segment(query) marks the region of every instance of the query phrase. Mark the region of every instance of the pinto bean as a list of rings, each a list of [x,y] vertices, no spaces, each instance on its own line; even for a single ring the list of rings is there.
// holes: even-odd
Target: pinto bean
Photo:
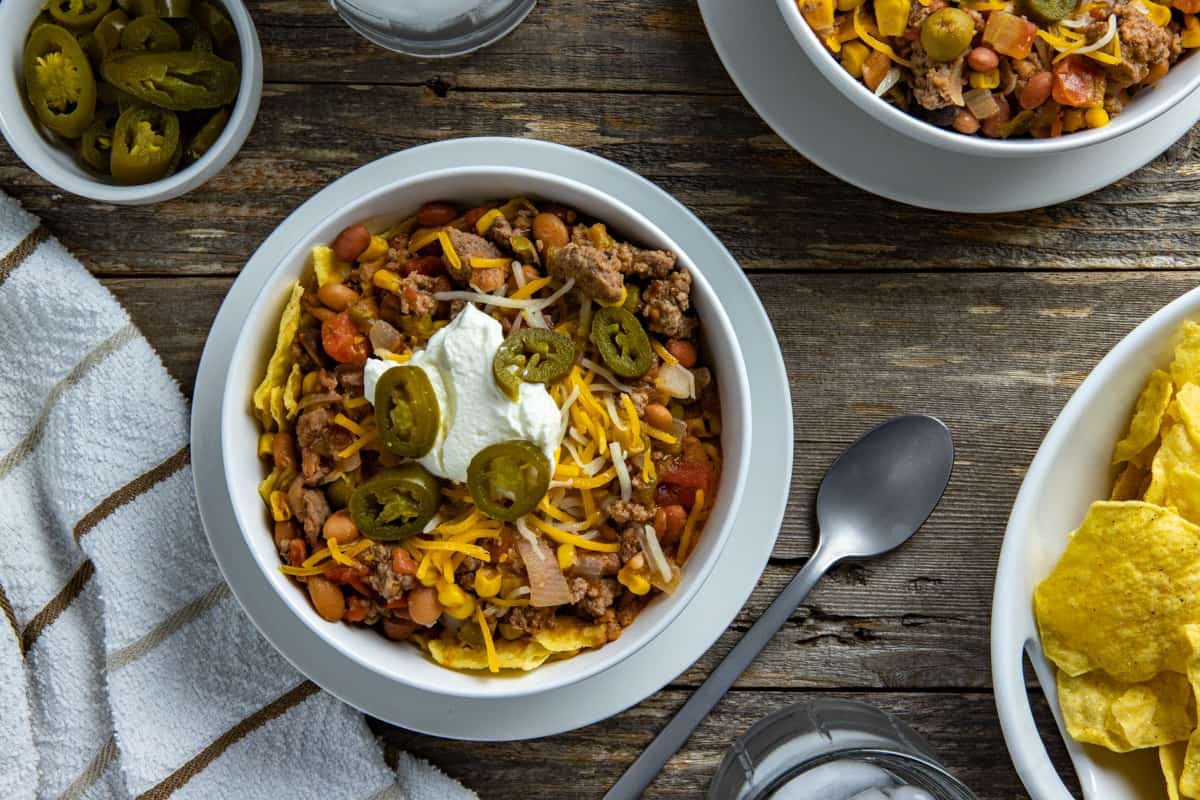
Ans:
[[[665,538],[672,542],[677,540],[683,529],[687,519],[687,513],[682,505],[672,504],[662,509],[665,515],[665,530],[660,530],[660,539]]]
[[[289,546],[290,541],[296,538],[300,535],[296,524],[294,520],[276,521],[274,527],[274,542],[279,553],[286,553]]]
[[[338,312],[345,311],[356,303],[360,298],[359,294],[345,284],[338,282],[329,282],[317,289],[317,296],[325,306]]]
[[[397,641],[402,641],[407,639],[416,629],[416,623],[409,621],[397,620],[393,620],[385,618],[382,624],[383,633],[388,638]]]
[[[409,614],[413,621],[419,625],[426,626],[434,624],[441,616],[443,609],[438,599],[436,590],[432,587],[426,587],[422,586],[410,591],[407,596]]]
[[[697,362],[698,356],[695,346],[690,341],[679,339],[673,339],[668,342],[666,346],[667,351],[678,360],[680,364],[686,368],[693,368]]]
[[[291,434],[281,431],[274,435],[272,442],[272,451],[274,466],[285,469],[295,469],[298,463],[295,445]]]
[[[643,419],[650,425],[661,430],[671,430],[673,423],[673,417],[669,410],[663,405],[659,403],[650,403],[646,405],[643,415]]]
[[[345,598],[340,588],[325,578],[318,575],[310,577],[307,584],[309,596],[316,611],[324,619],[331,622],[340,620],[344,616],[346,608]]]
[[[958,132],[963,134],[970,135],[977,133],[980,127],[980,123],[971,112],[965,109],[961,109],[956,113],[951,126]]]
[[[570,240],[570,236],[562,219],[554,213],[542,212],[535,217],[532,224],[533,235],[540,248],[544,250],[550,247],[564,247]]]
[[[439,201],[427,203],[419,209],[416,216],[418,224],[424,227],[440,227],[448,224],[459,216],[458,208],[448,203]]]
[[[356,224],[348,227],[341,231],[335,240],[333,246],[334,254],[339,260],[348,262],[353,261],[366,250],[370,243],[371,235],[369,231],[364,225]]]
[[[988,47],[980,46],[972,49],[967,57],[967,62],[971,69],[977,72],[986,72],[999,67],[999,58],[995,51]]]
[[[474,233],[476,224],[489,210],[487,207],[475,207],[466,212],[464,216],[464,221],[469,232]]]
[[[1019,97],[1019,103],[1022,109],[1029,110],[1037,108],[1044,104],[1051,94],[1053,80],[1051,72],[1041,72],[1031,77],[1022,90]]]
[[[324,523],[322,531],[326,540],[334,539],[341,545],[349,544],[359,538],[359,530],[347,510],[342,509],[329,516]]]

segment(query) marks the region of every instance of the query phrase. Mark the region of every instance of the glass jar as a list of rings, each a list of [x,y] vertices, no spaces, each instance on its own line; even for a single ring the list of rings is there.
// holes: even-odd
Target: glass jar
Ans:
[[[332,7],[353,30],[374,43],[393,51],[424,59],[452,57],[465,54],[489,45],[506,35],[524,19],[536,4],[536,0],[330,0]]]
[[[735,741],[719,767],[707,793],[709,800],[932,800],[976,800],[974,794],[940,765],[926,742],[901,721],[864,703],[836,698],[825,698],[794,704],[761,720]]]

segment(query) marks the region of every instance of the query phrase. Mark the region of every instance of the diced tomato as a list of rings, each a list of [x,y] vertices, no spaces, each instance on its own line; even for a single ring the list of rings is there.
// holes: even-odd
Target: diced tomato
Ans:
[[[407,608],[408,604],[406,597],[402,595],[387,602],[385,607],[390,610],[398,610]]]
[[[360,334],[347,312],[342,312],[326,320],[322,325],[322,345],[327,354],[338,362],[359,365],[366,363],[368,352],[368,344],[366,338]]]
[[[1103,100],[1105,92],[1105,76],[1102,69],[1087,58],[1078,56],[1071,56],[1056,64],[1053,71],[1052,95],[1054,100],[1062,105],[1083,108],[1099,105]]]
[[[354,579],[364,577],[368,572],[365,567],[359,568],[338,564],[327,568],[323,574],[325,578],[336,584],[350,584]]]
[[[994,11],[990,15],[983,33],[983,41],[1000,53],[1016,59],[1022,59],[1029,55],[1037,35],[1037,26],[1021,17],[1002,11]]]
[[[366,618],[370,610],[370,603],[364,599],[357,596],[351,596],[349,602],[349,607],[344,618],[349,622],[360,622]]]
[[[405,276],[416,273],[428,276],[436,276],[445,273],[445,265],[441,256],[417,256],[399,265],[399,272]]]
[[[660,483],[672,484],[697,489],[707,489],[711,473],[711,467],[707,464],[684,462],[679,462],[668,468],[660,475]]]
[[[1175,8],[1186,14],[1194,14],[1200,12],[1200,0],[1173,0],[1171,5]]]
[[[408,552],[404,547],[394,547],[391,554],[393,572],[400,574],[416,574],[419,564]]]
[[[378,599],[379,597],[378,593],[366,583],[362,577],[355,575],[346,582],[359,593],[369,598]]]
[[[680,505],[690,509],[695,505],[697,488],[670,484],[660,483],[655,492],[655,503],[660,507],[672,505]]]

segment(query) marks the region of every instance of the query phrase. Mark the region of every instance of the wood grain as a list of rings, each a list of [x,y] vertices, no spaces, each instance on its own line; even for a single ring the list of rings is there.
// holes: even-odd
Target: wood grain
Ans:
[[[535,796],[599,798],[649,742],[668,716],[684,702],[687,693],[667,689],[640,705],[603,722],[552,739],[512,743],[460,743],[414,734],[372,721],[391,751],[402,750],[427,758],[489,800],[524,800]],[[866,693],[848,692],[835,695],[866,702],[900,717],[928,742],[943,764],[976,792],[980,800],[1006,800],[1026,796],[1009,761],[997,726],[990,694]],[[829,695],[825,693],[765,691],[737,691],[726,697],[674,758],[644,796],[660,800],[702,797],[732,741],[763,717],[795,703]],[[1031,702],[1051,755],[1069,781],[1073,778],[1061,739],[1051,733],[1054,725],[1044,700],[1034,695]]]

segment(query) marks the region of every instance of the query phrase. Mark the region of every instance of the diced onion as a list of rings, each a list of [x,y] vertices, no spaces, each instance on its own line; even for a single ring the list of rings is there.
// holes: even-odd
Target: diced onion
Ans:
[[[877,87],[874,92],[877,97],[882,97],[898,83],[901,77],[901,71],[896,66],[892,66],[885,75]]]
[[[570,592],[565,578],[554,554],[542,540],[535,536],[531,542],[527,537],[517,541],[517,546],[525,565],[529,579],[531,605],[535,607],[553,607],[570,603]],[[518,519],[518,528],[525,520]]]
[[[985,119],[996,113],[1000,109],[991,92],[985,89],[973,89],[964,95],[965,104],[970,113],[978,119]]]
[[[431,532],[445,521],[441,513],[437,512],[422,529],[422,533],[429,533]]]
[[[518,532],[529,544],[533,545],[536,553],[539,557],[544,557],[543,551],[537,545],[538,541],[538,536],[529,526],[524,517],[516,519],[515,526]],[[522,550],[522,557],[525,558],[524,553]]]
[[[695,379],[694,373],[679,364],[663,364],[660,368],[655,383],[659,389],[672,397],[679,399],[694,399],[696,394]]]
[[[615,441],[609,443],[609,449],[612,456],[615,472],[620,485],[621,499],[626,502],[630,501],[632,497],[632,485],[630,476],[627,467],[624,454],[619,443]]]

